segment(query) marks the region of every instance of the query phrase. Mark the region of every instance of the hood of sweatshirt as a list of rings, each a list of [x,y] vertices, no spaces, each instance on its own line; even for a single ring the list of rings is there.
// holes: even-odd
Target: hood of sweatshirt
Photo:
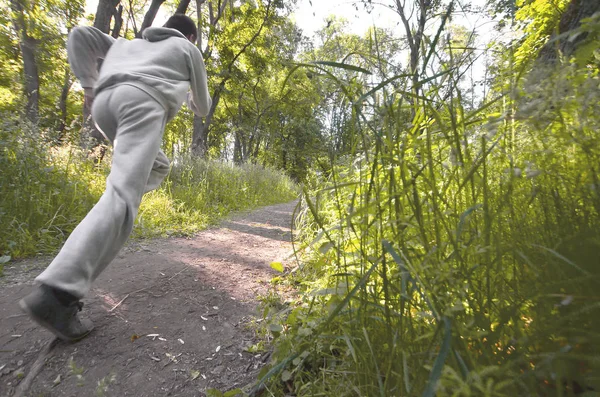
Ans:
[[[156,42],[161,41],[167,39],[171,37],[175,37],[182,38],[188,40],[182,33],[175,29],[162,27],[147,27],[142,33],[142,38],[148,41],[152,42]]]

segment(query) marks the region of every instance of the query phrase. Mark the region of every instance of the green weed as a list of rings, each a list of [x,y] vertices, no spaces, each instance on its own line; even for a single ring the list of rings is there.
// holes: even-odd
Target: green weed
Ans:
[[[2,121],[0,132],[0,165],[2,169],[0,205],[0,267],[7,257],[18,258],[39,254],[54,254],[78,223],[95,204],[103,192],[110,162],[110,151],[99,161],[95,161],[79,148],[71,145],[57,145],[42,133],[34,131],[17,119],[7,116]],[[160,188],[146,195],[142,202],[133,232],[133,237],[150,237],[176,235],[187,235],[202,229],[233,211],[288,201],[298,196],[297,186],[285,174],[266,168],[253,165],[235,166],[221,162],[187,158],[175,159],[170,175]]]
[[[371,93],[373,106],[369,112],[379,117],[370,119],[361,106],[353,108],[358,145],[353,159],[331,159],[332,168],[303,197],[303,210],[299,213],[301,267],[294,276],[305,292],[302,304],[292,310],[282,325],[286,331],[277,340],[272,365],[261,374],[276,396],[292,391],[297,395],[458,396],[571,395],[577,391],[600,391],[599,336],[600,303],[597,294],[600,264],[600,198],[598,180],[600,163],[598,69],[567,64],[525,91],[515,90],[526,83],[518,80],[488,98],[478,109],[465,105],[457,76],[447,72],[445,85],[423,84],[426,100],[406,99],[406,90],[383,86],[380,94]],[[366,104],[347,90],[348,102]],[[510,92],[522,92],[518,98],[508,97]]]
[[[116,382],[116,375],[111,373],[111,374],[99,380],[96,387],[95,394],[97,397],[104,397],[109,390],[109,386],[113,383]]]

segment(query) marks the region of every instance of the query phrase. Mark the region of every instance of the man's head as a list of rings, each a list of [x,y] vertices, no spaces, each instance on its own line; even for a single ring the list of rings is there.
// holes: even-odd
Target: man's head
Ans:
[[[195,43],[197,36],[197,29],[196,25],[191,18],[183,14],[178,13],[170,17],[165,24],[164,27],[175,29],[182,33],[186,38],[193,43]]]

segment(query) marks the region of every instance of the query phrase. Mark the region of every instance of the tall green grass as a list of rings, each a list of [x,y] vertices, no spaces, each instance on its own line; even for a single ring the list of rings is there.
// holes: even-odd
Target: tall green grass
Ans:
[[[358,148],[351,161],[339,159],[314,190],[306,190],[299,220],[301,265],[292,278],[306,290],[301,301],[291,309],[279,332],[271,367],[262,374],[272,395],[333,396],[569,396],[579,392],[600,393],[600,184],[600,142],[597,137],[600,118],[599,70],[597,66],[580,67],[566,63],[555,71],[544,70],[544,78],[522,90],[525,80],[514,80],[476,109],[466,107],[457,72],[445,71],[442,84],[425,84],[422,97],[407,97],[410,87],[396,89],[386,84],[365,96],[344,90],[353,106]]]
[[[103,192],[110,165],[110,151],[100,163],[96,162],[77,147],[69,145],[54,145],[43,132],[34,132],[20,121],[8,116],[3,119],[0,135],[0,192],[0,257],[20,258],[37,254],[50,254],[56,252],[69,234],[97,201]],[[297,186],[285,175],[274,170],[252,165],[239,167],[216,161],[187,158],[180,158],[175,160],[170,174],[158,190],[144,196],[133,233],[133,237],[150,237],[193,233],[217,221],[232,211],[246,209],[290,200],[298,196]]]
[[[228,163],[185,157],[177,159],[166,181],[160,189],[146,195],[140,209],[137,226],[134,230],[134,235],[148,237],[150,236],[189,233],[200,230],[224,217],[232,211],[236,211],[289,201],[299,196],[298,186],[288,177],[281,172],[253,164],[246,164],[239,166]]]

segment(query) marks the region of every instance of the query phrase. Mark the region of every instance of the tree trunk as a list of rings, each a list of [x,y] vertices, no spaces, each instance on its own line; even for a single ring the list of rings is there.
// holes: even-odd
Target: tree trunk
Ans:
[[[93,26],[100,30],[104,33],[109,34],[111,21],[112,17],[115,13],[115,7],[119,4],[120,0],[99,0]]]
[[[216,107],[220,99],[221,94],[229,77],[225,77],[221,82],[213,95],[211,108],[207,117],[203,124],[201,120],[197,120],[197,116],[194,117],[192,147],[192,154],[197,156],[204,157],[208,150],[208,136],[209,128],[213,118]],[[251,46],[261,33],[269,18],[272,4],[272,0],[268,0],[264,19],[256,32],[234,57],[227,67],[228,76],[229,75],[238,58]],[[213,14],[212,2],[208,3],[211,27],[216,25],[223,14],[226,4],[225,0],[223,3],[219,3],[220,7],[217,11],[216,15]],[[197,12],[200,29],[201,27],[201,6],[207,0],[197,0]],[[199,33],[198,47],[202,52],[201,45],[201,31],[199,28]],[[206,57],[209,51],[205,51],[204,56]]]
[[[138,37],[140,37],[144,29],[151,26],[161,5],[163,4],[165,0],[152,0],[151,4],[146,13],[141,27],[138,33]]]
[[[91,114],[91,108],[92,104],[89,100],[88,102],[87,97],[84,99],[83,110],[83,123],[80,140],[80,146],[85,149],[92,150],[104,142],[105,139],[101,132],[97,129],[93,121]]]
[[[233,160],[236,165],[240,165],[243,161],[242,147],[242,143],[241,142],[242,138],[240,133],[237,129],[234,134],[234,143]]]
[[[220,100],[221,93],[225,84],[224,80],[218,87],[212,98],[211,108],[204,122],[201,117],[194,115],[193,130],[191,151],[194,156],[205,158],[208,152],[208,138],[209,128],[213,118],[217,106]]]
[[[116,8],[119,4],[120,0],[99,0],[93,26],[106,34],[110,34],[110,26],[113,15],[115,17],[115,26],[113,30],[113,37],[118,37],[122,22],[122,7]],[[97,147],[104,141],[104,137],[97,129],[91,117],[91,108],[92,104],[84,97],[83,112],[83,122],[80,139],[80,146],[85,149],[91,150]],[[101,67],[99,63],[98,68]]]
[[[252,160],[250,161],[254,164],[256,164],[258,162],[258,158],[261,141],[260,139],[257,139],[256,143],[254,147],[254,151],[252,153],[251,158]]]
[[[178,5],[177,10],[176,8],[176,13],[185,14],[190,3],[190,0],[181,0]]]
[[[597,12],[600,12],[600,1],[596,0],[572,0],[567,7],[561,16],[558,27],[558,35],[563,34],[579,27],[582,19],[590,17]],[[568,57],[572,56],[580,43],[586,38],[587,34],[582,34],[572,40],[567,37],[557,41],[553,41],[545,45],[540,52],[538,59],[545,63],[552,64],[557,60],[557,49],[565,56]],[[551,40],[557,36],[553,34]]]
[[[203,122],[202,118],[195,115],[193,122],[193,134],[192,139],[191,152],[193,156],[202,158],[206,158],[208,151],[208,125]]]
[[[21,0],[11,0],[11,8],[15,14],[15,18],[13,24],[19,38],[19,45],[22,54],[25,85],[25,94],[27,99],[26,110],[26,118],[34,124],[37,124],[39,117],[39,77],[36,59],[36,40],[28,35],[27,28],[25,21],[24,10]]]
[[[20,44],[22,50],[24,67],[25,81],[25,87],[27,99],[26,113],[27,117],[32,123],[37,124],[39,117],[39,79],[35,53],[36,49],[35,41],[33,38],[26,36]]]
[[[120,3],[118,7],[115,11],[114,15],[115,21],[114,26],[112,32],[112,37],[116,39],[117,38],[119,37],[123,22],[123,16],[122,18],[123,11],[123,7]]]
[[[67,104],[68,94],[70,90],[72,83],[70,76],[70,71],[68,65],[65,69],[63,84],[59,101],[59,107],[61,115],[58,130],[58,134],[57,139],[59,142],[63,140],[66,132],[67,112]]]
[[[409,14],[407,11],[407,3],[396,0],[396,11],[400,17],[403,24],[410,53],[411,90],[414,96],[407,98],[408,102],[414,105],[419,92],[419,65],[421,44],[423,37],[428,16],[427,12],[430,6],[429,2],[421,0],[417,1],[413,6],[417,8],[416,12],[418,12],[417,21],[417,26],[414,30],[410,23],[411,15],[415,12],[414,8]],[[411,112],[414,118],[417,109],[412,106]]]

